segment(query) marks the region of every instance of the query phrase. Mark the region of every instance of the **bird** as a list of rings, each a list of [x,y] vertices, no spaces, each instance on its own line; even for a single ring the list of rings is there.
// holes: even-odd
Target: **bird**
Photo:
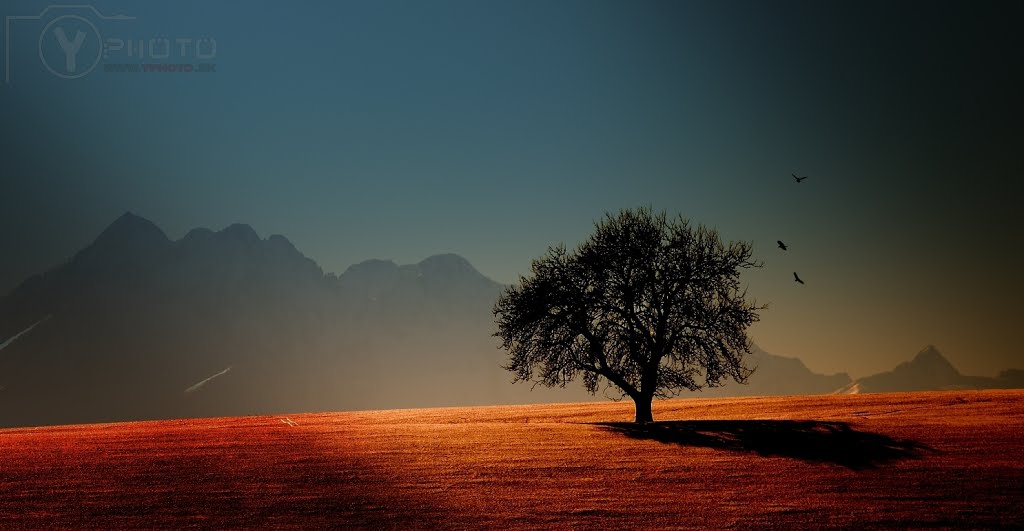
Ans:
[[[793,273],[793,274],[795,282],[802,284],[802,285],[805,284],[803,280],[798,276],[796,272]]]
[[[795,174],[791,174],[796,181],[797,183],[801,183],[804,180],[808,178],[808,176],[800,177],[799,177]]]
[[[779,248],[784,251],[788,250],[788,247],[780,240],[778,240],[777,243]]]

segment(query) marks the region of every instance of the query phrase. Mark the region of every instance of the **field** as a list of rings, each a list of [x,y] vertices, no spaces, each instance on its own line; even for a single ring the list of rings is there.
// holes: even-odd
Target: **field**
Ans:
[[[656,424],[641,428],[631,424],[632,404],[608,403],[302,414],[0,430],[0,528],[226,527],[515,528],[585,528],[944,527],[1024,526],[1024,391],[952,392],[663,401],[655,402]]]

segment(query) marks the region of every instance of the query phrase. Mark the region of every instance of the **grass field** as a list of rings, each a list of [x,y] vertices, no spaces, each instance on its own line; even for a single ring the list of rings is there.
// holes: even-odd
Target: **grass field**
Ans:
[[[550,528],[887,527],[979,527],[1024,525],[1024,391],[953,392],[661,401],[655,403],[656,425],[634,427],[631,403],[612,403],[403,410],[204,419],[0,430],[0,528],[225,527]]]

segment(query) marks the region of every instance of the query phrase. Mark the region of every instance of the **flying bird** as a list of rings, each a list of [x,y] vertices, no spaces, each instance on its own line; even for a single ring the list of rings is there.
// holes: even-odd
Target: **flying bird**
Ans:
[[[791,174],[796,181],[797,183],[801,183],[804,180],[809,176],[799,177],[795,174]]]
[[[798,276],[796,272],[793,273],[793,274],[795,282],[802,284],[802,285],[805,284],[803,280]]]
[[[784,251],[788,250],[788,248],[780,239],[777,243],[779,248]]]

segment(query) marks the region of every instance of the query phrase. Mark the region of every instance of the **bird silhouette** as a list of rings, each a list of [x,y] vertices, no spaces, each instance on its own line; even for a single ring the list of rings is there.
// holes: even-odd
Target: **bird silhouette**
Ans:
[[[788,248],[780,239],[777,243],[779,248],[784,251],[788,250]]]
[[[796,272],[793,273],[793,274],[795,282],[802,284],[802,285],[805,284],[803,280],[798,276]]]
[[[797,183],[801,183],[804,180],[809,176],[799,177],[795,174],[791,174],[796,181]]]

